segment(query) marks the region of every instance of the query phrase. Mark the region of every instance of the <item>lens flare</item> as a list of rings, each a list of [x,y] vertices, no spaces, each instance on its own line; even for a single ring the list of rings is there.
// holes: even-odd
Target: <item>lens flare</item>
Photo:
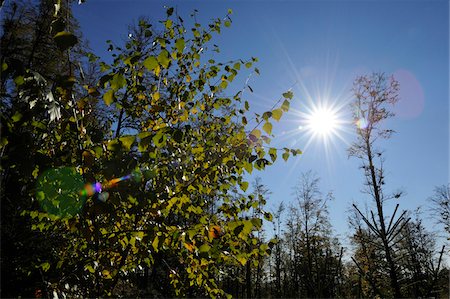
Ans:
[[[38,178],[36,189],[37,190],[36,197],[40,204],[41,208],[50,214],[62,217],[73,217],[81,210],[85,203],[87,198],[97,194],[98,201],[105,202],[109,197],[109,193],[105,191],[116,186],[123,181],[132,180],[137,183],[142,180],[141,170],[136,170],[127,175],[109,180],[102,183],[98,182],[84,184],[83,178],[76,168],[72,167],[61,167],[56,169],[52,169],[45,172]]]
[[[357,127],[360,129],[366,129],[368,126],[368,121],[364,118],[359,118],[356,122]]]
[[[79,196],[78,193],[81,188],[83,188],[83,179],[79,172],[73,167],[61,167],[46,171],[38,178],[36,189],[36,197],[40,204],[41,208],[50,214],[62,217],[68,217],[76,215],[84,205],[87,196]]]
[[[110,180],[103,183],[97,182],[93,184],[86,184],[82,190],[79,193],[80,196],[84,196],[89,197],[97,193],[99,193],[99,201],[100,199],[103,203],[104,202],[108,199],[109,195],[106,191],[105,194],[108,194],[100,198],[100,196],[104,190],[107,190],[116,186],[119,182],[131,179],[131,178],[135,178],[136,181],[140,181],[140,176],[138,172],[132,172],[134,173],[118,178],[114,178]]]

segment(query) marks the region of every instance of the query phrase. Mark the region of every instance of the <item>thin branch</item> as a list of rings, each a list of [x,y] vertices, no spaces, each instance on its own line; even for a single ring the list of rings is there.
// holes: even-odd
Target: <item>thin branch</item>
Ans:
[[[390,231],[393,220],[394,219],[399,206],[399,204],[397,204],[394,211],[392,215],[389,223],[388,226],[387,231],[389,235],[389,231]]]

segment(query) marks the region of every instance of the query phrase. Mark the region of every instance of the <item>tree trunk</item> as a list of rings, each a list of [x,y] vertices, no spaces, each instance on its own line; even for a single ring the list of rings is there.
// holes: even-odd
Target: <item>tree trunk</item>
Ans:
[[[383,245],[385,253],[386,260],[389,266],[389,270],[390,284],[394,292],[395,298],[402,298],[401,293],[398,281],[397,273],[395,268],[395,264],[391,255],[391,249],[388,243],[386,227],[384,219],[382,200],[380,195],[379,188],[376,177],[375,168],[373,162],[373,158],[371,150],[371,146],[368,138],[366,141],[367,151],[367,155],[369,163],[369,167],[371,176],[371,182],[374,193],[377,209],[378,216],[380,223],[380,230],[379,230]]]

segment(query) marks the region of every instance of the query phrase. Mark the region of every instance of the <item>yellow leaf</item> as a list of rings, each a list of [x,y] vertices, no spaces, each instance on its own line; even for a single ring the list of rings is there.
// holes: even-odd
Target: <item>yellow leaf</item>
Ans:
[[[156,236],[153,241],[152,244],[152,246],[156,253],[157,251],[158,253],[159,240],[158,236]]]
[[[266,133],[270,135],[272,131],[272,124],[270,122],[266,122],[263,127],[263,129]]]

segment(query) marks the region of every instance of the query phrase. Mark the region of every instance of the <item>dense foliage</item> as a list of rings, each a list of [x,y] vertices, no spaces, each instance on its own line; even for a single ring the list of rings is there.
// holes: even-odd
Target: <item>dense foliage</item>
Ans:
[[[156,24],[142,18],[129,28],[128,39],[122,44],[106,41],[111,55],[108,63],[90,52],[71,13],[71,1],[48,0],[7,2],[2,9],[1,64],[1,246],[2,296],[133,297],[329,297],[389,297],[395,293],[389,270],[396,269],[399,292],[408,296],[426,296],[445,292],[445,273],[441,265],[443,249],[436,255],[433,247],[434,237],[424,229],[419,218],[405,221],[408,214],[401,214],[402,223],[392,222],[399,229],[380,233],[370,227],[385,224],[383,214],[377,221],[357,210],[351,220],[352,229],[353,263],[345,262],[344,248],[333,234],[328,217],[328,202],[334,198],[331,193],[323,195],[319,187],[319,179],[310,172],[303,174],[295,188],[295,201],[285,209],[282,203],[273,215],[264,208],[270,194],[259,178],[249,187],[248,175],[272,165],[280,155],[284,159],[301,154],[301,150],[271,147],[272,128],[290,108],[293,92],[284,92],[269,111],[259,114],[252,113],[245,97],[252,87],[233,82],[243,72],[259,73],[255,58],[222,62],[210,58],[221,49],[211,41],[231,24],[231,12],[205,25],[197,23],[195,13],[186,21],[171,8],[166,8],[166,18]],[[368,127],[358,127],[360,146],[353,154],[363,159],[372,145]],[[389,110],[376,110],[369,125],[375,125],[389,114]],[[436,203],[444,207],[449,198],[436,193]],[[273,222],[274,232],[266,232],[262,222]],[[396,259],[389,264],[385,253],[394,254]],[[361,77],[356,83],[362,86],[369,77]],[[372,166],[370,162],[364,172],[368,176]],[[374,175],[381,181],[382,171]]]
[[[248,102],[241,99],[241,91],[230,97],[223,92],[242,68],[250,68],[257,58],[220,63],[203,57],[212,50],[208,46],[214,34],[220,33],[222,26],[230,26],[229,16],[214,21],[205,28],[197,23],[187,29],[182,18],[173,14],[173,8],[167,8],[167,17],[157,29],[143,19],[123,47],[109,45],[114,57],[112,64],[99,62],[101,72],[96,84],[83,84],[84,76],[81,61],[77,73],[72,70],[76,64],[73,51],[78,39],[75,34],[65,31],[68,24],[58,5],[54,14],[50,14],[51,1],[43,1],[39,7],[38,22],[46,22],[36,36],[30,31],[30,39],[37,44],[45,43],[65,64],[41,69],[37,55],[49,50],[33,47],[26,57],[16,58],[13,51],[2,61],[4,103],[3,166],[14,173],[5,175],[5,196],[10,202],[15,198],[13,190],[17,185],[22,185],[23,206],[13,209],[20,223],[27,214],[31,219],[31,228],[58,244],[42,244],[49,252],[32,263],[53,288],[72,295],[89,296],[115,295],[123,282],[144,269],[163,269],[175,293],[164,290],[164,295],[215,296],[224,294],[219,284],[221,268],[238,264],[245,265],[250,258],[268,253],[269,245],[256,240],[252,232],[261,228],[262,218],[242,216],[251,208],[261,209],[261,205],[252,197],[229,192],[237,186],[245,192],[249,186],[243,177],[254,169],[261,170],[276,161],[278,149],[265,147],[270,143],[273,120],[277,121],[288,108],[293,93],[284,92],[282,105],[253,118],[255,128],[247,132]],[[89,118],[100,95],[110,114],[117,117],[109,122],[115,129],[110,131],[107,126],[96,133],[97,124]],[[18,7],[13,6],[10,22],[30,29],[37,24],[24,24],[14,15]],[[300,151],[284,149],[283,159]],[[29,45],[29,41],[16,40],[9,45]],[[20,150],[15,138],[27,138]],[[89,63],[97,64],[97,57],[88,53]],[[18,38],[19,33],[7,29],[12,38]],[[26,155],[25,161],[13,155]],[[269,221],[271,214],[261,211]],[[53,34],[52,41],[42,38]],[[250,251],[244,249],[259,242]],[[123,178],[119,185],[113,178]]]

